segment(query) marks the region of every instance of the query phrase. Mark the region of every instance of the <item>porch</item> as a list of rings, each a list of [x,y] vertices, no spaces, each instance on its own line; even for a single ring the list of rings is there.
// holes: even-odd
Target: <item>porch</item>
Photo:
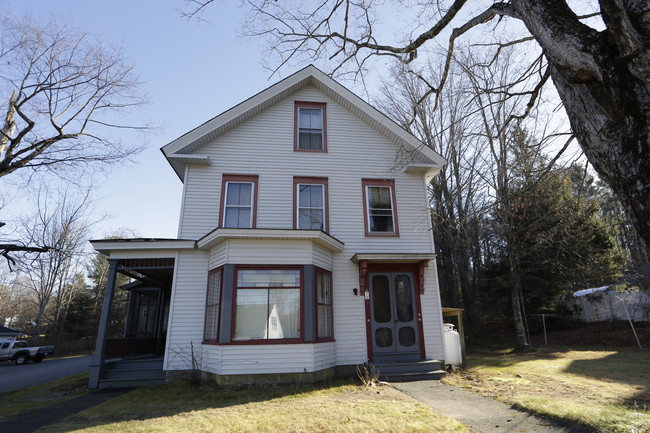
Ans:
[[[163,358],[165,348],[171,291],[175,259],[171,257],[109,259],[109,269],[94,358],[90,366],[89,388],[97,388],[139,385],[164,381]],[[109,338],[109,330],[116,289],[128,291],[128,298],[124,328],[118,337]],[[128,284],[115,288],[119,273],[133,280]]]

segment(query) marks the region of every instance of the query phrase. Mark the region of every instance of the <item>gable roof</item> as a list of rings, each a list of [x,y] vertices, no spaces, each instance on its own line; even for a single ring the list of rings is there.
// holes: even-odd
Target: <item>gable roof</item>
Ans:
[[[191,154],[192,152],[233,128],[301,89],[308,86],[314,86],[326,95],[363,120],[383,135],[409,152],[409,160],[405,162],[405,170],[418,173],[437,172],[446,162],[444,158],[427,146],[388,117],[314,66],[310,65],[275,84],[237,105],[213,118],[164,146],[160,149],[182,181],[186,164],[211,164],[208,155]]]

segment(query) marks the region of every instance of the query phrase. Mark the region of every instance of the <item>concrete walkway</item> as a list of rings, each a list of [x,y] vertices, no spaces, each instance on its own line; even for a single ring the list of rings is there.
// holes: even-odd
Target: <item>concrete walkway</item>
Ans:
[[[503,403],[444,384],[436,380],[425,380],[412,382],[396,383],[391,383],[392,386],[430,407],[437,413],[454,418],[479,433],[585,433],[591,431],[584,428],[555,421],[546,420],[511,408]]]
[[[61,421],[68,417],[101,403],[111,398],[130,390],[130,389],[110,389],[97,391],[69,400],[46,407],[26,412],[4,420],[0,421],[0,432],[5,433],[31,433],[36,431],[45,426],[52,425]]]

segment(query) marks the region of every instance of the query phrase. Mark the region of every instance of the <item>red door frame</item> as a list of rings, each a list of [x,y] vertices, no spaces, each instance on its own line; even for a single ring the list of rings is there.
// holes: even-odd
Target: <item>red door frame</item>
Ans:
[[[419,343],[420,355],[420,359],[426,359],[420,295],[424,292],[424,287],[420,286],[424,284],[424,271],[425,265],[418,263],[359,263],[360,269],[360,279],[361,291],[364,295],[367,349],[369,363],[373,361],[372,337],[370,301],[370,279],[366,276],[371,273],[408,272],[413,275],[413,285],[415,296],[416,311],[418,319],[418,331],[420,335]]]

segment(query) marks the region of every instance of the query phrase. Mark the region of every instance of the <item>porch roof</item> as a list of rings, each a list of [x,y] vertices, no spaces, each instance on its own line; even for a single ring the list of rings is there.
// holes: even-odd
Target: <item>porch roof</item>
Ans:
[[[423,261],[429,261],[436,258],[436,253],[356,253],[351,257],[351,261],[356,264],[365,261],[371,263],[417,263]]]
[[[187,239],[148,238],[132,238],[130,239],[101,239],[89,241],[95,250],[103,254],[108,255],[114,251],[121,251],[138,252],[142,258],[153,257],[159,257],[158,251],[163,250],[187,250],[196,248],[196,241]]]

